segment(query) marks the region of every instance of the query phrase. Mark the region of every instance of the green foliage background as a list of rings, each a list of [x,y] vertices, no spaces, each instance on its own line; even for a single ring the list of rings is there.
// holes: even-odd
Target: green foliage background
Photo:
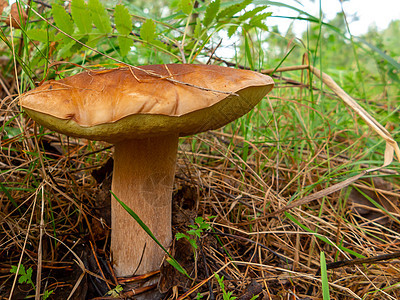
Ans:
[[[372,27],[364,37],[353,37],[349,35],[343,14],[339,13],[328,25],[303,11],[299,11],[299,16],[309,21],[310,26],[300,39],[295,37],[291,28],[285,33],[279,32],[277,27],[268,28],[268,19],[271,14],[267,7],[285,5],[279,2],[245,0],[241,1],[197,1],[187,0],[159,1],[151,5],[144,1],[134,1],[124,2],[115,6],[111,3],[98,0],[72,0],[66,7],[62,1],[50,2],[51,8],[32,2],[28,22],[22,32],[14,30],[15,40],[21,35],[24,41],[20,48],[16,45],[26,76],[37,81],[43,80],[50,63],[58,61],[66,61],[85,66],[100,64],[104,66],[121,62],[133,65],[182,62],[195,63],[205,63],[213,48],[221,41],[220,49],[230,47],[227,59],[232,63],[254,69],[273,68],[281,64],[300,64],[302,55],[307,54],[310,63],[332,75],[354,96],[363,98],[380,93],[392,99],[399,96],[399,81],[398,70],[399,44],[400,20],[392,22],[387,29],[379,33]],[[9,55],[12,48],[9,29],[3,27],[0,36],[8,47],[1,47],[2,55]],[[227,36],[235,39],[234,46]],[[11,62],[6,71],[11,71]]]

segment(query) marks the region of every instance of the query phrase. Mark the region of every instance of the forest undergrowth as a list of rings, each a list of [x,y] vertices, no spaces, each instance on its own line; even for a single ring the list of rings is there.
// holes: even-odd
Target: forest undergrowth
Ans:
[[[284,55],[269,59],[264,33],[268,29],[264,22],[270,15],[264,1],[242,1],[239,7],[227,2],[180,1],[169,17],[157,18],[127,4],[105,10],[100,1],[72,1],[72,7],[34,1],[21,7],[28,14],[21,29],[1,24],[0,68],[0,297],[6,299],[85,299],[102,299],[127,298],[157,287],[139,288],[134,291],[122,288],[131,282],[140,282],[151,276],[160,276],[158,287],[168,299],[371,299],[400,299],[400,257],[399,162],[394,162],[349,184],[342,183],[366,170],[384,164],[385,141],[372,129],[306,66],[325,66],[318,48],[313,48],[314,40],[300,42],[283,36],[279,42],[286,45]],[[173,241],[170,252],[191,277],[185,277],[165,261],[156,273],[117,279],[112,270],[110,247],[110,211],[113,146],[107,143],[68,137],[42,128],[24,114],[18,103],[18,96],[46,79],[63,77],[82,71],[81,67],[92,69],[119,67],[122,63],[136,64],[171,63],[205,63],[251,69],[272,75],[276,87],[249,114],[221,129],[180,139],[173,195],[173,234],[182,237]],[[399,84],[395,70],[399,55],[394,58],[378,49],[369,55],[376,58],[379,70],[374,76],[363,66],[332,72],[331,76],[396,138],[399,131]],[[222,29],[232,36],[239,30],[234,57],[224,57],[216,50],[234,46],[219,43]],[[319,20],[307,14],[314,33],[324,26]],[[86,4],[93,19],[76,18]],[[351,45],[361,52],[370,46],[347,42],[343,47]],[[317,45],[327,47],[321,33]],[[329,73],[328,66],[322,70]]]

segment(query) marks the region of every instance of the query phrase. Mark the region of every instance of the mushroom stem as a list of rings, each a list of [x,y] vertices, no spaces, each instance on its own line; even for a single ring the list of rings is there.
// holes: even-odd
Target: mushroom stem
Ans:
[[[134,211],[149,228],[158,240],[164,247],[168,248],[172,240],[171,223],[172,210],[171,203],[178,143],[178,134],[142,139],[134,139],[122,142],[115,145],[112,191],[118,198]],[[111,250],[113,254],[114,268],[117,276],[127,276],[135,274],[142,274],[159,269],[165,253],[147,234],[116,200],[112,198],[111,213],[111,224],[112,228],[111,239]]]

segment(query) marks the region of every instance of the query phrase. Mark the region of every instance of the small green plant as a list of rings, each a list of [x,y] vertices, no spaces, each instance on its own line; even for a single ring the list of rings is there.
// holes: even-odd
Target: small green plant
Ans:
[[[187,239],[194,249],[198,248],[196,239],[201,237],[201,236],[205,230],[206,231],[210,229],[211,227],[204,219],[204,218],[200,216],[195,219],[195,224],[189,226],[191,229],[186,232],[186,234],[184,233],[177,233],[176,235],[176,239],[178,240],[182,238],[183,238]]]
[[[17,270],[18,272],[19,277],[18,281],[21,285],[23,283],[30,284],[31,284],[34,290],[36,290],[36,288],[32,280],[32,273],[33,271],[31,267],[26,270],[24,265],[22,263],[18,271],[18,266],[14,266],[10,269],[10,273],[15,274],[17,274]],[[42,300],[46,300],[53,292],[53,290],[45,290],[43,296],[42,295]]]
[[[203,298],[202,294],[198,292],[195,299],[198,300]]]
[[[225,289],[225,286],[223,280],[224,280],[224,276],[220,277],[216,272],[215,274],[215,278],[216,278],[219,285],[223,293],[223,300],[234,300],[238,298],[231,295],[234,293],[231,291],[227,292]]]
[[[225,290],[225,286],[223,280],[224,280],[224,276],[220,277],[216,272],[215,274],[215,278],[216,278],[219,285],[223,293],[223,300],[234,300],[238,298],[234,296],[232,296],[233,292],[232,291],[228,292]],[[258,295],[254,295],[250,300],[253,300],[258,299]]]
[[[53,290],[48,291],[50,290],[45,290],[43,295],[42,300],[46,300],[53,292]]]
[[[121,285],[117,285],[114,289],[112,289],[106,293],[106,296],[116,297],[115,298],[119,297],[121,292],[123,291],[123,287]]]
[[[18,266],[12,266],[10,272],[14,274],[17,274],[17,270],[18,272],[19,277],[18,281],[20,284],[24,283],[31,284],[34,289],[35,289],[35,286],[32,280],[32,273],[33,271],[31,267],[30,268],[26,270],[24,265],[21,264],[19,269],[18,271]]]

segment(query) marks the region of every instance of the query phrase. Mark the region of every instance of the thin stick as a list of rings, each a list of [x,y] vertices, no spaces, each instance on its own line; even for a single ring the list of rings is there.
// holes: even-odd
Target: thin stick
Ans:
[[[392,253],[380,255],[364,258],[354,258],[356,259],[338,261],[330,263],[327,263],[327,269],[333,269],[342,267],[346,266],[350,266],[369,263],[374,263],[386,260],[391,260],[400,257],[400,252],[396,252]],[[320,272],[320,268],[317,273],[318,276]],[[389,263],[391,262],[386,262]]]
[[[278,73],[280,72],[293,71],[300,70],[309,69],[309,65],[297,65],[299,66],[295,66],[281,67],[277,69],[271,69],[261,70],[260,72],[264,74]]]
[[[40,300],[41,281],[42,263],[42,240],[44,233],[43,228],[44,230],[44,186],[42,186],[42,192],[41,211],[41,215],[40,224],[39,229],[40,227],[40,232],[38,250],[38,263],[37,268],[36,283],[36,287],[35,300]]]
[[[6,93],[8,97],[12,97],[11,93],[10,92],[5,84],[5,83],[1,77],[0,78],[0,84],[3,89]]]
[[[13,293],[16,285],[17,279],[19,275],[19,271],[22,263],[22,261],[24,254],[28,238],[31,226],[34,213],[36,205],[37,197],[35,197],[34,200],[34,202],[32,207],[32,211],[26,234],[25,238],[24,243],[20,257],[15,275],[12,287],[9,295],[9,299],[12,299]]]

